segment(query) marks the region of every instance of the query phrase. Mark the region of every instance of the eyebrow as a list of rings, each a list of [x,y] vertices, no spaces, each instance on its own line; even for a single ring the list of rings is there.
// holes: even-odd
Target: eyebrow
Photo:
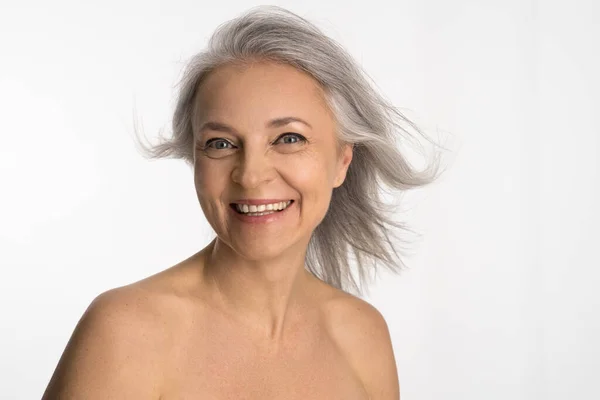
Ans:
[[[271,128],[275,128],[284,126],[293,122],[298,122],[303,124],[307,126],[312,129],[312,127],[309,123],[302,119],[297,117],[288,116],[288,117],[275,118],[267,122],[266,127]],[[210,130],[230,133],[231,134],[236,134],[237,132],[234,128],[226,124],[219,122],[211,121],[203,123],[199,130],[201,132],[205,130]]]

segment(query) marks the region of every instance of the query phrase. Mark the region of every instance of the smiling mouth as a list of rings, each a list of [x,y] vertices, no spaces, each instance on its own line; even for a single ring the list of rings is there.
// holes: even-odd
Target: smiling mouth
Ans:
[[[269,204],[255,205],[241,204],[231,203],[230,206],[236,213],[244,215],[254,216],[258,216],[280,212],[284,210],[293,204],[294,200],[289,200],[286,202],[282,202]]]

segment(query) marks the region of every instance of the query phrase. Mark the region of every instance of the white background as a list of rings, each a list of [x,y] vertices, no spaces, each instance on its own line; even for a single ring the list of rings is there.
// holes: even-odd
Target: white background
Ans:
[[[390,328],[399,369],[402,399],[600,399],[597,379],[600,372],[600,297],[595,289],[600,285],[599,138],[600,4],[596,1],[455,0],[347,1],[284,1],[276,3],[312,20],[353,54],[385,94],[435,138],[436,131],[450,133],[457,144],[454,163],[442,181],[410,196],[415,206],[405,217],[422,236],[402,276],[382,276],[366,298],[384,314]],[[186,59],[203,48],[214,27],[258,3],[247,1],[210,2],[202,1],[2,1],[0,8],[0,186],[0,398],[5,399],[39,399],[81,314],[96,295],[110,288],[131,283],[173,265],[204,246],[211,236],[194,192],[191,170],[179,160],[147,161],[136,152],[131,136],[135,106],[149,136],[170,125],[176,82]]]

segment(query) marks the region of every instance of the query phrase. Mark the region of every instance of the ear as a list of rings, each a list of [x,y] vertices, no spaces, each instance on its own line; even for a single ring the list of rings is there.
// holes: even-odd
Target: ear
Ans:
[[[334,188],[340,187],[345,180],[347,171],[352,160],[353,154],[353,144],[343,144],[340,152],[339,153],[335,179],[334,180]]]

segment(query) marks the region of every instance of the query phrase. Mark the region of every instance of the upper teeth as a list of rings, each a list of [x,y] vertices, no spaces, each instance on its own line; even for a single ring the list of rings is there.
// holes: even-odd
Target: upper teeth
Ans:
[[[286,208],[292,202],[290,200],[282,202],[269,204],[256,205],[240,204],[235,204],[236,208],[239,212],[245,212],[243,213],[253,212],[276,211],[282,210]]]

